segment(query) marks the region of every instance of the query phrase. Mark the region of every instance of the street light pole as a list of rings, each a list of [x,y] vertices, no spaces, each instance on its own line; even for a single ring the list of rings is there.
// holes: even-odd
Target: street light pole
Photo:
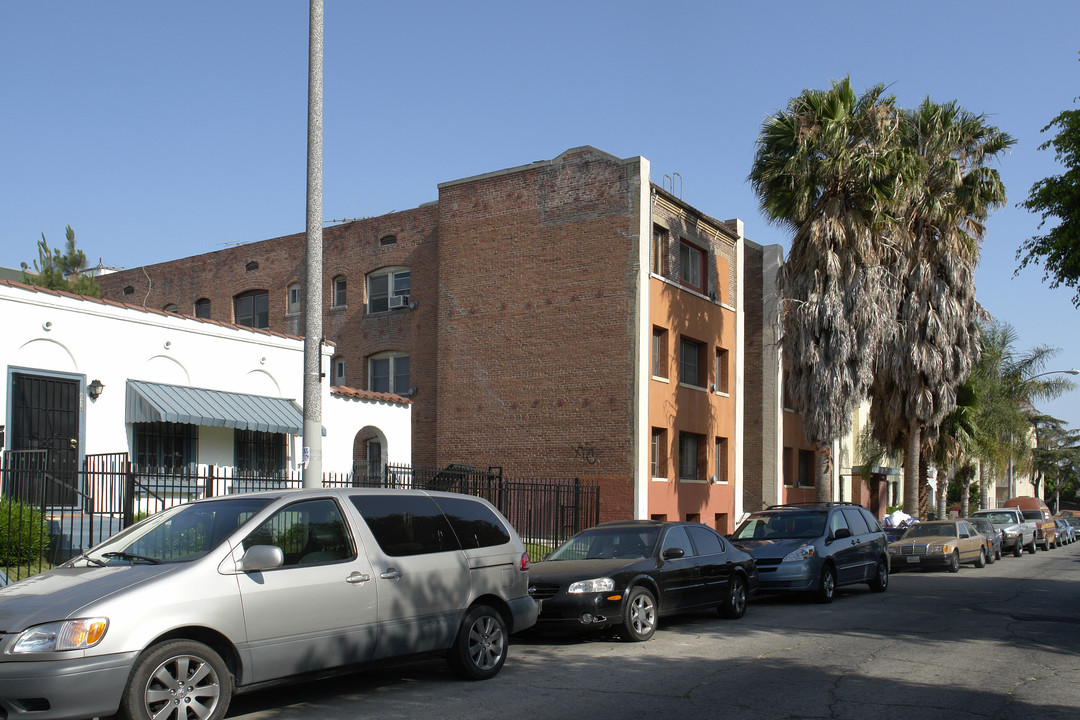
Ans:
[[[305,251],[306,269],[304,320],[303,488],[317,488],[322,486],[322,374],[321,370],[322,352],[323,239],[322,234],[322,123],[323,0],[310,0],[307,178],[306,243]]]

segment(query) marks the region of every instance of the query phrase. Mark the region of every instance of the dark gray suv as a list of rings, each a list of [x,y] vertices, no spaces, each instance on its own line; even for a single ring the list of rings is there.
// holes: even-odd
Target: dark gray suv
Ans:
[[[754,556],[759,574],[761,591],[793,591],[810,592],[818,602],[831,603],[837,587],[866,582],[872,591],[882,592],[887,589],[890,569],[886,537],[879,524],[865,508],[856,503],[808,503],[773,506],[751,514],[730,537],[734,543]]]

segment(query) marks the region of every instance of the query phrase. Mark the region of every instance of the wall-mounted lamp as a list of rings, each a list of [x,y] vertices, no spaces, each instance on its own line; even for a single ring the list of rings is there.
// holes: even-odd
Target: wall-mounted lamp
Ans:
[[[94,379],[88,386],[88,392],[91,399],[96,401],[101,394],[104,388],[104,384],[98,379]]]

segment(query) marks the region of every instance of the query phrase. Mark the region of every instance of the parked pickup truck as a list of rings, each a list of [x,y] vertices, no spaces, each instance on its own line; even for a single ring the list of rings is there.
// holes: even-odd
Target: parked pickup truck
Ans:
[[[1057,527],[1049,510],[1044,501],[1036,497],[1024,496],[1011,498],[1004,503],[1004,507],[1014,507],[1020,510],[1024,518],[1034,522],[1036,530],[1036,544],[1041,545],[1043,550],[1049,550],[1062,544],[1057,535]]]
[[[995,527],[1003,532],[1002,552],[1011,552],[1015,557],[1020,557],[1026,548],[1030,553],[1035,553],[1036,547],[1036,525],[1034,521],[1026,519],[1019,508],[1011,507],[1007,508],[985,509],[972,513],[972,517],[986,517]]]

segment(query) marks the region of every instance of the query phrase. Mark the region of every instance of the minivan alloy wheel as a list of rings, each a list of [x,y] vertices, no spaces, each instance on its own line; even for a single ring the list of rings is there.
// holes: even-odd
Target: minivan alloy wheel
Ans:
[[[120,708],[122,717],[141,720],[160,718],[164,720],[217,720],[224,717],[232,695],[231,678],[224,662],[217,653],[202,643],[184,640],[163,642],[149,649],[135,664]]]
[[[467,613],[459,629],[455,643],[447,655],[447,660],[452,670],[458,675],[466,679],[479,680],[488,679],[498,673],[505,661],[508,641],[508,635],[506,623],[501,614],[490,606],[478,605]]]

